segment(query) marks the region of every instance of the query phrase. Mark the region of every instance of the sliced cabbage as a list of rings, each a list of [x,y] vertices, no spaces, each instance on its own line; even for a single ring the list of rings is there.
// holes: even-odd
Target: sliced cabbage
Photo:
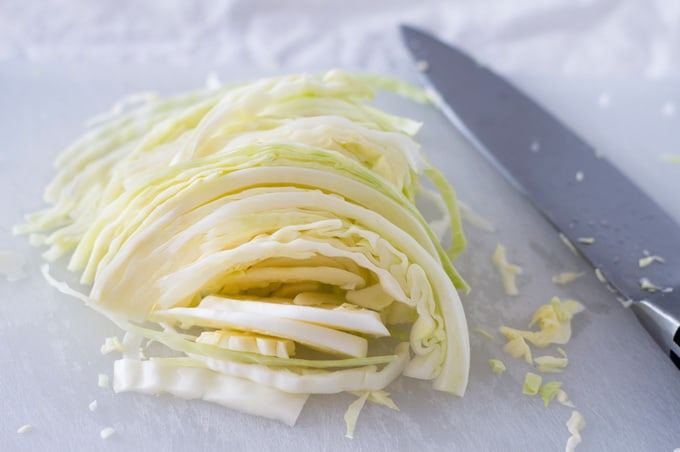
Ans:
[[[538,322],[540,329],[537,331],[528,331],[511,328],[504,326],[500,327],[500,331],[511,341],[517,338],[524,338],[536,346],[541,347],[547,347],[552,344],[565,344],[570,340],[571,334],[571,320],[574,314],[584,311],[584,306],[579,302],[575,300],[566,300],[562,302],[557,297],[553,297],[550,304],[539,307],[532,317],[529,327]]]
[[[244,412],[282,421],[289,425],[293,425],[308,398],[308,394],[284,392],[265,385],[258,384],[246,379],[229,376],[201,367],[182,365],[169,365],[156,361],[144,361],[123,359],[115,361],[113,387],[115,392],[126,392],[131,391],[149,394],[168,393],[186,399],[202,399]]]
[[[561,372],[567,366],[568,362],[568,358],[564,357],[558,357],[546,355],[534,358],[534,362],[538,367],[539,372],[552,373],[557,373]]]
[[[585,420],[581,413],[574,410],[571,415],[566,424],[568,430],[571,435],[568,439],[566,446],[566,452],[573,452],[577,446],[582,440],[580,433],[585,427]]]
[[[356,400],[349,405],[344,416],[344,419],[346,423],[346,431],[345,438],[353,439],[357,421],[360,413],[369,395],[369,391],[366,391]]]
[[[584,275],[584,272],[575,273],[577,272],[564,272],[556,275],[552,277],[552,282],[556,284],[560,284],[562,285],[570,283],[578,279]]]
[[[655,262],[663,264],[664,262],[665,264],[665,259],[660,256],[654,255],[650,255],[639,259],[639,266],[640,268],[644,268],[650,265]]]
[[[518,295],[518,289],[516,283],[516,275],[522,273],[521,267],[507,262],[506,254],[506,250],[504,246],[500,244],[498,244],[491,258],[491,261],[498,271],[501,277],[503,286],[506,294],[511,296]]]
[[[241,410],[293,422],[309,393],[368,392],[367,400],[390,400],[381,391],[401,374],[431,381],[436,389],[462,396],[468,383],[469,341],[465,315],[456,289],[469,289],[450,262],[465,246],[455,193],[440,171],[429,164],[413,137],[422,125],[410,119],[392,115],[366,104],[380,86],[422,101],[428,97],[423,92],[397,81],[334,70],[320,75],[291,75],[191,93],[168,99],[144,98],[144,103],[128,113],[117,112],[77,141],[57,161],[57,175],[44,194],[50,208],[32,215],[14,232],[31,234],[31,244],[48,246],[44,257],[51,261],[70,254],[68,269],[80,273],[80,283],[90,288],[86,295],[42,272],[53,286],[82,300],[127,331],[123,344],[109,340],[101,351],[122,350],[124,358],[116,362],[114,381],[115,390],[174,393],[182,397],[212,400]],[[416,196],[428,192],[419,181],[425,175],[439,191],[431,196],[444,213],[434,229],[416,207]],[[145,358],[139,345],[143,337],[170,349],[172,356]],[[254,396],[252,409],[229,387],[231,383]],[[450,230],[446,251],[439,241],[439,232]]]
[[[221,329],[226,328],[265,334],[289,339],[318,350],[354,357],[365,357],[367,352],[367,340],[361,337],[304,322],[287,319],[265,314],[256,314],[248,312],[232,312],[219,309],[193,308],[183,308],[179,307],[153,312],[150,317],[152,321],[168,323],[180,323],[184,329],[197,326]]]
[[[533,362],[531,350],[525,340],[523,336],[519,336],[511,338],[504,346],[502,350],[514,358],[518,358],[523,357],[528,364],[532,364]]]
[[[561,388],[557,390],[556,395],[556,399],[560,404],[573,408],[576,406],[569,400],[567,393]]]
[[[29,432],[33,430],[33,426],[30,424],[26,424],[24,425],[23,425],[17,429],[17,434],[24,434]]]
[[[483,336],[487,339],[489,340],[493,340],[494,338],[494,336],[492,334],[485,330],[477,327],[478,328],[473,328],[472,331],[477,333]]]
[[[542,399],[546,408],[555,397],[560,390],[562,383],[560,382],[550,382],[543,385],[539,388],[538,394]]]
[[[538,394],[542,382],[542,378],[541,376],[531,372],[527,372],[525,376],[522,393],[528,395],[534,395]]]
[[[494,374],[501,374],[506,371],[506,367],[502,361],[497,359],[489,359],[488,363],[490,364],[491,369]]]
[[[107,439],[113,435],[116,431],[113,427],[106,427],[100,431],[100,435],[101,439]]]
[[[337,306],[301,306],[275,299],[269,302],[252,300],[242,300],[233,298],[210,296],[204,297],[197,307],[201,308],[222,310],[232,312],[244,312],[267,315],[305,322],[338,329],[345,331],[350,331],[377,336],[388,336],[389,332],[382,322],[377,312],[366,309],[359,308],[354,305],[347,303]]]

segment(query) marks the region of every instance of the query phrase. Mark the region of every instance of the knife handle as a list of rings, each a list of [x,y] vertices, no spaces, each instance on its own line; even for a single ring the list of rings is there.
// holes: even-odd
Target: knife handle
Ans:
[[[664,294],[665,296],[655,299],[645,300],[632,304],[631,306],[641,324],[643,325],[654,339],[669,356],[671,360],[680,371],[680,298],[667,296],[671,294]]]

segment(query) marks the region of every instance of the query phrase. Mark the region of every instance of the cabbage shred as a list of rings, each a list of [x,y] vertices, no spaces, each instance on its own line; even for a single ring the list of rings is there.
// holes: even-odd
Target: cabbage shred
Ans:
[[[127,356],[115,364],[113,383],[115,391],[165,392],[188,398],[201,398],[254,414],[270,417],[293,424],[309,393],[379,392],[401,374],[431,381],[436,389],[462,396],[468,379],[469,347],[467,326],[457,289],[468,289],[450,261],[465,245],[455,193],[438,170],[430,166],[413,137],[420,127],[419,122],[386,113],[367,104],[377,87],[386,87],[417,98],[421,93],[398,82],[334,70],[320,75],[295,75],[264,79],[249,83],[152,100],[87,132],[57,159],[57,175],[44,194],[49,207],[30,216],[15,232],[32,234],[32,243],[47,245],[44,257],[49,261],[68,257],[68,267],[90,291],[81,295],[50,277],[54,286],[81,299],[132,334],[158,342],[175,352],[176,358],[148,359]],[[431,177],[446,208],[450,242],[446,251],[414,203],[422,191],[420,176]],[[400,340],[406,330],[408,343]]]

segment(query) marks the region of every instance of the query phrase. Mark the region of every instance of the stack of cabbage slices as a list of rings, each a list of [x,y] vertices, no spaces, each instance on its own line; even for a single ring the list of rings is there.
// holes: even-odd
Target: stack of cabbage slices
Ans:
[[[17,228],[17,233],[31,233],[31,243],[49,247],[44,256],[49,261],[68,256],[68,266],[91,291],[85,296],[46,275],[57,288],[77,296],[125,329],[124,356],[114,364],[114,389],[209,400],[245,412],[294,423],[309,395],[349,391],[379,401],[385,387],[401,375],[432,381],[435,389],[462,396],[466,386],[469,366],[469,346],[466,319],[456,290],[466,288],[449,260],[465,246],[454,194],[440,173],[429,165],[412,138],[421,124],[368,106],[378,79],[334,70],[321,75],[291,75],[154,100],[89,131],[57,159],[57,175],[44,194],[50,208],[27,217],[27,224]],[[443,250],[438,236],[415,206],[416,195],[434,194],[419,183],[420,175],[427,175],[438,189],[436,195],[451,233],[449,250]],[[162,344],[174,353],[147,359],[140,351],[141,337]]]

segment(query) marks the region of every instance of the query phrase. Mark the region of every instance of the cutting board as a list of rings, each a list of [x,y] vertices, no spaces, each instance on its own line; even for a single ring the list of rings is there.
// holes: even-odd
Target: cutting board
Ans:
[[[565,425],[572,409],[554,403],[545,409],[541,399],[521,394],[523,378],[530,366],[503,353],[499,325],[526,327],[532,312],[555,295],[582,300],[587,310],[574,319],[572,341],[565,346],[570,362],[564,374],[546,375],[544,381],[559,380],[587,422],[578,451],[671,451],[680,445],[680,374],[616,298],[594,277],[591,269],[560,242],[555,231],[449,124],[436,110],[386,95],[377,99],[381,107],[421,120],[425,124],[419,137],[424,150],[455,186],[461,199],[496,225],[493,234],[467,225],[469,248],[455,264],[474,288],[464,299],[469,325],[495,332],[493,341],[471,332],[472,357],[469,388],[463,399],[433,391],[428,383],[402,378],[388,388],[400,412],[368,404],[361,414],[353,441],[344,437],[343,413],[354,398],[346,394],[311,397],[294,428],[199,401],[185,401],[168,396],[118,395],[97,386],[97,375],[111,374],[113,357],[100,355],[99,348],[105,337],[121,333],[109,322],[79,303],[48,288],[39,273],[40,255],[22,240],[11,237],[10,230],[23,214],[42,207],[41,191],[53,174],[52,161],[63,148],[83,131],[83,122],[127,93],[152,89],[167,94],[202,85],[209,68],[31,66],[6,64],[0,67],[0,249],[16,251],[26,258],[27,279],[12,283],[0,280],[0,351],[1,449],[15,451],[70,450],[102,451],[259,450],[295,451],[310,450],[394,451],[425,450],[563,450],[569,434]],[[660,161],[659,154],[680,151],[680,115],[664,116],[660,111],[667,100],[680,105],[679,81],[523,79],[515,80],[577,130],[680,220],[680,166]],[[509,260],[522,266],[518,297],[506,297],[489,257],[498,242],[507,246]],[[554,286],[550,277],[564,271],[586,272],[584,277],[568,286]],[[220,72],[228,81],[263,74],[227,68]],[[488,358],[502,358],[509,370],[500,376],[490,372]],[[112,426],[117,432],[106,441],[99,438],[101,428]],[[19,436],[16,429],[28,422],[34,430]],[[597,102],[603,92],[611,101],[604,109]],[[401,76],[415,81],[415,73],[403,69]],[[97,399],[98,409],[91,413],[87,404]]]

